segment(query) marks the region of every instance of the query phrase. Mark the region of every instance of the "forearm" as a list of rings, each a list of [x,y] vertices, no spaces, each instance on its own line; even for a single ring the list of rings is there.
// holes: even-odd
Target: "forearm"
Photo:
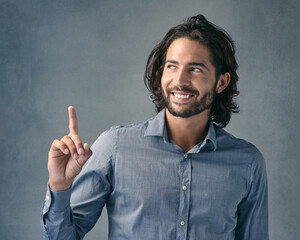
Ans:
[[[110,189],[103,181],[95,176],[91,170],[87,174],[84,170],[85,174],[75,181],[70,189],[63,191],[51,192],[49,186],[43,206],[41,220],[44,239],[50,240],[55,239],[67,239],[69,240],[82,239],[87,232],[91,230],[100,216]]]
[[[268,225],[268,191],[267,176],[265,162],[262,156],[260,154],[260,158],[257,158],[257,164],[253,165],[251,177],[251,181],[249,184],[249,192],[248,194],[239,205],[237,215],[238,215],[236,231],[236,240],[269,240]]]
[[[70,195],[71,189],[65,191],[57,192],[51,192],[48,186],[45,202],[44,202],[41,220],[42,227],[44,239],[50,240],[57,239],[64,239],[73,240],[80,238],[77,236],[74,222],[70,206]]]

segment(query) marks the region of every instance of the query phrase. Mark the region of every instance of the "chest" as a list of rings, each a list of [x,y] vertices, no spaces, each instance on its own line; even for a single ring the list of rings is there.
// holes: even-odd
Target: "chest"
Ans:
[[[115,184],[111,199],[128,207],[136,208],[140,206],[144,208],[161,210],[166,208],[179,209],[180,205],[189,205],[191,210],[200,206],[203,210],[215,212],[230,211],[230,214],[234,215],[238,205],[246,193],[247,189],[249,170],[249,166],[232,154],[213,152],[202,152],[191,154],[185,154],[179,151],[167,151],[167,149],[153,148],[148,146],[141,150],[132,148],[121,149],[116,156],[114,167],[114,174]]]

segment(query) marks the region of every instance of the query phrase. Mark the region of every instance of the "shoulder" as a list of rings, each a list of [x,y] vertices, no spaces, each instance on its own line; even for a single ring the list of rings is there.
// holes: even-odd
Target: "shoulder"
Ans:
[[[215,125],[216,136],[218,149],[221,151],[227,151],[234,155],[241,160],[242,160],[246,161],[252,165],[263,166],[265,165],[264,158],[262,154],[258,148],[253,144],[252,143],[240,138],[238,138],[229,133],[225,130]]]
[[[99,137],[105,138],[109,137],[110,139],[112,136],[117,137],[126,137],[135,136],[144,135],[144,133],[147,128],[149,120],[142,122],[133,123],[126,125],[119,125],[110,127],[109,129],[102,133]]]
[[[113,163],[113,160],[119,148],[120,142],[122,142],[122,146],[125,145],[130,147],[130,143],[132,146],[132,142],[130,138],[134,139],[134,136],[141,135],[148,121],[141,123],[135,123],[124,126],[113,126],[108,129],[100,134],[91,147],[93,154],[86,164],[86,168],[99,169],[105,169]]]
[[[110,147],[117,143],[115,142],[121,140],[122,138],[127,139],[135,138],[139,136],[143,136],[146,129],[148,125],[149,120],[146,121],[137,123],[133,123],[126,125],[121,125],[113,126],[108,129],[100,134],[96,141],[94,143],[92,147],[94,148],[98,148],[98,146],[107,147],[105,148]]]

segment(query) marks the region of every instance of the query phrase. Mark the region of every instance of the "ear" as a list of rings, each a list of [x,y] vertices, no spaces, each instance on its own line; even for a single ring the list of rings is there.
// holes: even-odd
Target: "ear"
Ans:
[[[217,86],[216,89],[217,94],[221,93],[228,85],[230,81],[231,77],[229,73],[227,71],[225,74],[221,74],[218,80]]]

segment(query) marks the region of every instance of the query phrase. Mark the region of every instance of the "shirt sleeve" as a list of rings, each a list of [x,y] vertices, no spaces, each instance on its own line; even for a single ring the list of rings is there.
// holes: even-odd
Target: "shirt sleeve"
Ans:
[[[70,212],[70,199],[71,189],[66,190],[64,191],[54,192],[50,190],[49,186],[47,186],[47,191],[45,200],[43,206],[41,220],[43,235],[45,240],[56,239],[77,239],[75,233],[73,223]],[[57,229],[63,229],[61,231]]]
[[[253,163],[251,169],[249,184],[249,190],[247,195],[238,206],[238,214],[237,225],[235,233],[235,240],[269,240],[268,227],[268,198],[267,175],[266,170],[265,161],[261,153],[257,149],[257,153],[255,154]]]
[[[79,175],[75,179],[70,189],[65,191],[53,192],[48,186],[45,200],[42,207],[41,222],[44,239],[47,240],[59,239],[68,240],[82,239],[88,231],[90,231],[96,223],[101,214],[103,208],[109,195],[113,188],[112,184],[113,178],[113,173],[111,161],[113,156],[114,148],[113,136],[112,131],[106,131],[98,138],[91,148],[93,152],[92,157],[87,161]]]

